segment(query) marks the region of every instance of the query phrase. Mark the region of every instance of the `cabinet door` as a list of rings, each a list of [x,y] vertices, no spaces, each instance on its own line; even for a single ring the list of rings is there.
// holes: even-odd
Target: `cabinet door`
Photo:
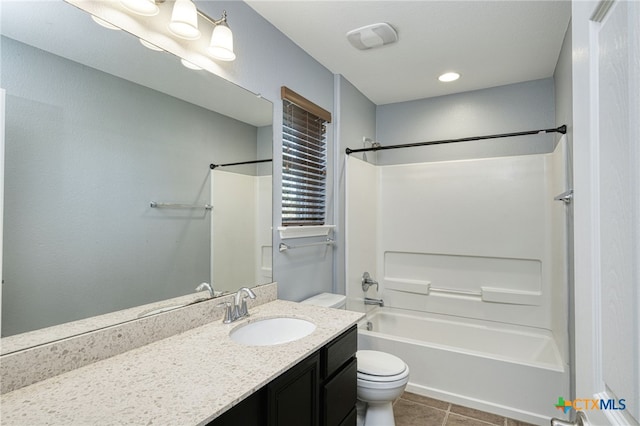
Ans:
[[[323,417],[323,426],[339,426],[348,415],[355,407],[357,396],[357,362],[355,357],[350,362],[345,365],[343,369],[323,386],[323,401],[322,405]]]
[[[356,426],[357,424],[357,412],[355,406],[340,424],[339,426]]]
[[[316,426],[319,422],[319,396],[318,392],[319,386],[319,354],[315,354],[301,362],[267,385],[268,422],[268,426],[291,426],[295,425]]]
[[[251,395],[241,402],[208,424],[207,426],[266,426],[266,396],[264,388]]]

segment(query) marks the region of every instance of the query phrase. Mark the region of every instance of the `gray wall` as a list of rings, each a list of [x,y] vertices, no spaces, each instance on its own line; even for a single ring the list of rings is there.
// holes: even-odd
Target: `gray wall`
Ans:
[[[229,24],[234,30],[234,43],[238,58],[232,63],[220,63],[220,75],[272,101],[274,105],[274,240],[274,278],[279,284],[279,298],[298,300],[323,291],[344,291],[343,218],[337,216],[341,209],[344,195],[343,154],[345,147],[361,146],[363,136],[374,137],[386,144],[411,142],[443,137],[447,138],[479,134],[508,132],[554,126],[553,81],[549,79],[420,101],[378,106],[374,117],[375,106],[344,79],[331,73],[243,2],[230,1],[226,2],[198,2],[198,7],[211,16],[217,16],[223,8],[228,12]],[[333,113],[333,121],[328,130],[329,157],[328,184],[328,223],[337,225],[335,236],[338,242],[334,251],[318,248],[295,250],[280,253],[277,248],[281,240],[275,228],[281,224],[281,111],[280,88],[283,84]],[[483,156],[488,148],[491,156],[496,152],[546,152],[552,149],[553,137],[534,136],[534,142],[525,139],[504,141],[495,147],[480,142],[473,148],[454,148],[455,155]],[[434,154],[433,150],[427,155],[431,159],[442,159],[454,154],[448,153]],[[443,150],[439,147],[433,147],[436,153]],[[297,244],[319,240],[310,239]],[[373,132],[377,120],[377,130]]]
[[[410,142],[445,137],[465,136],[469,134],[490,133],[536,128],[543,122],[551,127],[553,123],[552,81],[548,80],[530,83],[531,89],[513,87],[490,89],[485,94],[476,92],[409,103],[381,106],[377,108],[377,132],[373,135],[373,104],[339,76],[334,84],[334,75],[301,49],[243,2],[236,1],[218,2],[199,1],[197,6],[211,16],[218,16],[223,8],[227,10],[230,25],[234,31],[234,42],[238,58],[232,63],[220,63],[220,75],[272,101],[274,106],[274,242],[274,248],[278,247],[280,239],[275,229],[281,222],[281,113],[280,86],[286,85],[334,114],[333,124],[329,126],[330,166],[328,173],[331,188],[333,178],[338,179],[335,192],[329,194],[328,224],[337,222],[337,238],[342,239],[343,220],[334,215],[342,209],[343,192],[341,156],[345,147],[361,146],[362,136],[375,137],[385,144]],[[316,293],[334,289],[342,292],[342,245],[338,244],[336,253],[322,249],[308,249],[281,253],[274,249],[274,279],[279,282],[279,298],[298,300]],[[341,123],[340,129],[334,128],[339,118]],[[430,150],[429,158],[434,158],[434,152]],[[508,118],[515,115],[515,122]]]
[[[223,8],[227,10],[230,26],[234,32],[234,47],[238,58],[230,63],[219,63],[221,68],[220,75],[272,101],[274,106],[274,160],[273,164],[274,176],[274,234],[273,238],[274,256],[274,278],[278,283],[278,298],[290,300],[299,300],[317,293],[333,289],[333,252],[323,247],[292,250],[280,253],[277,248],[281,240],[276,229],[281,223],[281,174],[282,104],[280,98],[280,87],[284,85],[299,93],[328,111],[334,112],[334,75],[321,65],[243,2],[236,1],[218,2],[196,2],[201,10],[211,16],[219,16]],[[327,223],[334,224],[333,185],[334,125],[336,118],[334,113],[333,122],[328,128],[329,164],[327,173],[329,206],[327,214]],[[293,244],[301,244],[319,240],[313,239],[287,242]]]
[[[149,201],[205,204],[210,201],[209,163],[220,158],[255,158],[256,152],[257,128],[149,89],[92,69],[3,37],[2,42],[2,87],[7,89],[5,208],[4,237],[3,336],[50,325],[50,320],[59,323],[189,293],[201,282],[209,280],[210,236],[210,217],[203,211],[173,211],[149,208]]]
[[[383,146],[417,142],[524,131],[555,127],[555,115],[553,78],[539,80],[421,100],[378,106],[377,111],[377,139]],[[553,149],[555,136],[534,136],[479,141],[385,151],[378,152],[378,164],[386,164],[488,157],[503,155],[549,152]]]
[[[274,278],[279,284],[279,298],[297,300],[322,291],[344,291],[343,229],[345,220],[337,214],[342,210],[344,195],[343,157],[344,147],[361,147],[363,136],[374,137],[384,144],[402,143],[434,139],[525,130],[554,126],[553,81],[549,79],[419,101],[380,106],[376,107],[342,77],[333,75],[243,2],[200,2],[199,7],[212,16],[217,16],[223,7],[228,11],[230,25],[234,30],[234,42],[238,58],[234,62],[222,65],[220,75],[274,102],[274,228],[281,224],[281,113],[280,86],[285,85],[335,114],[329,130],[330,161],[329,180],[336,179],[335,192],[329,194],[328,223],[334,223],[335,216],[337,245],[333,253],[325,248],[293,250],[281,253],[277,249],[280,239],[274,230]],[[472,147],[431,148],[426,157],[434,160],[465,156],[483,156],[514,152],[547,152],[553,148],[553,137],[533,136],[533,143],[530,138],[511,139],[491,144],[479,143]],[[416,158],[416,150],[409,154],[403,153],[398,160],[405,161],[407,156]]]

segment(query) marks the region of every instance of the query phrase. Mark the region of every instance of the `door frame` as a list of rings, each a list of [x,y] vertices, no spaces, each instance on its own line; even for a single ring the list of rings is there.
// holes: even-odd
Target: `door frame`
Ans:
[[[594,71],[597,67],[598,53],[596,36],[602,21],[607,19],[607,13],[616,7],[616,2],[599,1],[572,1],[572,61],[574,168],[574,257],[575,261],[574,278],[574,314],[575,318],[573,334],[574,344],[575,398],[611,399],[604,380],[602,343],[603,339],[601,300],[599,180],[599,171],[598,120],[591,120],[597,115],[599,103],[597,85],[598,74]],[[589,425],[613,425],[628,426],[633,419],[623,411],[609,410],[587,410],[585,414]]]

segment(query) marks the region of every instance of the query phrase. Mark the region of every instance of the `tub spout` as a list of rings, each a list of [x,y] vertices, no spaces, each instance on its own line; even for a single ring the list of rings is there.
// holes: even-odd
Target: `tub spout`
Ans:
[[[385,306],[384,305],[384,301],[382,299],[378,299],[366,297],[364,299],[364,304],[367,305],[377,305],[381,307]]]

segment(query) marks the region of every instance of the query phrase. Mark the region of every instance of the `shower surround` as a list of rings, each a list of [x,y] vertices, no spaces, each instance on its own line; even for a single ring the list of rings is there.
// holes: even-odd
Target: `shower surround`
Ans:
[[[553,198],[566,190],[565,139],[561,139],[553,153],[452,161],[376,166],[351,156],[347,160],[347,273],[348,308],[364,310],[361,276],[367,270],[380,284],[378,295],[373,286],[365,296],[383,298],[385,308],[368,307],[371,332],[364,323],[360,335],[360,348],[385,350],[403,358],[412,370],[408,390],[538,424],[548,424],[549,417],[563,415],[553,406],[559,395],[569,395],[566,226],[565,205]]]

